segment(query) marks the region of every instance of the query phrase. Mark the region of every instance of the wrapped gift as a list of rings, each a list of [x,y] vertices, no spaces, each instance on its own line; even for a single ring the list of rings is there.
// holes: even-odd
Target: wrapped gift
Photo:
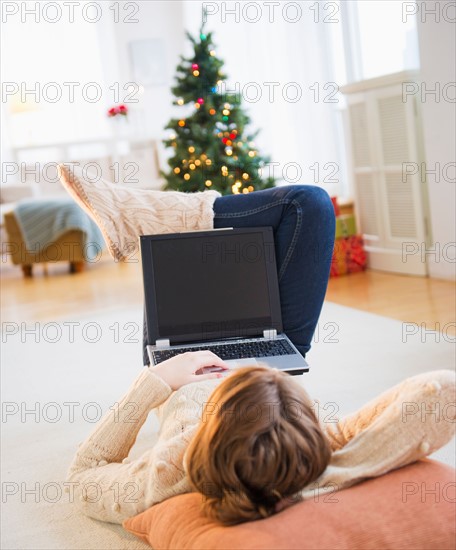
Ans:
[[[330,273],[330,277],[334,277],[341,276],[347,274],[346,249],[346,244],[345,239],[338,239],[335,243],[333,255],[331,264]]]
[[[357,230],[356,225],[355,216],[351,214],[347,214],[345,215],[340,215],[336,217],[336,229],[335,238],[338,239],[344,237],[352,236],[356,235]]]
[[[336,217],[340,215],[340,206],[339,208],[338,200],[336,196],[332,196],[334,197],[331,197],[331,200],[334,208],[335,214]]]
[[[330,277],[336,277],[365,270],[367,263],[367,257],[363,245],[363,241],[361,235],[351,235],[353,236],[344,237],[336,239],[334,249],[330,272]]]

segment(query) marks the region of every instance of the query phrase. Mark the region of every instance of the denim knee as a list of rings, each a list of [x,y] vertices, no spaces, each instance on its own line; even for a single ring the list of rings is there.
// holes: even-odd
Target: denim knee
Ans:
[[[298,185],[288,186],[287,198],[297,201],[303,209],[321,210],[325,211],[334,212],[334,210],[331,199],[326,190],[317,186],[304,184],[306,185]]]

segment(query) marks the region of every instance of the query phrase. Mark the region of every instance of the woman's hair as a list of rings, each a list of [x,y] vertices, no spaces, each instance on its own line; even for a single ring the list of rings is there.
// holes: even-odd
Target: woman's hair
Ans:
[[[292,497],[321,474],[328,464],[331,452],[329,444],[312,409],[312,404],[305,390],[287,374],[267,367],[247,367],[238,370],[228,376],[214,391],[204,407],[201,423],[186,453],[186,468],[191,482],[195,489],[203,495],[203,512],[208,516],[228,525],[270,516],[278,510],[279,502]]]

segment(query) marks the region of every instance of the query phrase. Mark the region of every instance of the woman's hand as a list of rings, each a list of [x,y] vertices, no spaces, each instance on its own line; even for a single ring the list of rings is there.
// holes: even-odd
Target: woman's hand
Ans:
[[[176,390],[189,383],[219,378],[223,377],[223,372],[230,368],[216,355],[208,350],[206,351],[186,352],[175,356],[155,366],[150,367],[153,372],[160,377],[170,386],[172,390]],[[219,372],[208,372],[211,370],[216,370]]]

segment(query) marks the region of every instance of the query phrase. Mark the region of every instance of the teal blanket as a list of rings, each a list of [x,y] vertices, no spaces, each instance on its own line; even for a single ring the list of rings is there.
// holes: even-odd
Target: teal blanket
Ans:
[[[84,235],[84,253],[88,260],[96,258],[105,247],[104,239],[98,227],[86,213],[70,198],[36,199],[26,199],[19,202],[15,207],[14,212],[28,250],[35,251],[41,250],[54,242],[65,233],[71,230],[80,230]]]

